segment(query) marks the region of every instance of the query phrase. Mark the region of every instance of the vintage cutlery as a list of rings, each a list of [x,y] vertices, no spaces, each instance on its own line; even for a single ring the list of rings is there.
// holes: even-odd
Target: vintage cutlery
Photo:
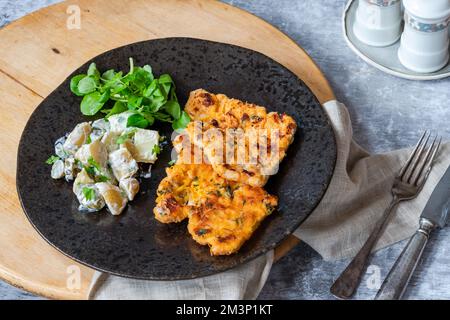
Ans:
[[[446,172],[434,190],[427,204],[422,213],[420,220],[420,226],[408,243],[390,271],[383,283],[375,298],[377,300],[383,300],[400,299],[404,292],[421,256],[429,237],[431,231],[438,227],[441,228],[445,226],[447,219],[448,212],[450,208],[450,165]]]
[[[390,204],[383,214],[380,220],[378,221],[369,237],[358,253],[347,267],[335,281],[330,290],[332,294],[339,298],[345,299],[351,297],[359,284],[362,275],[365,269],[368,258],[371,252],[386,224],[393,210],[399,202],[415,198],[423,186],[431,169],[434,158],[440,146],[440,138],[435,137],[430,146],[429,143],[431,135],[427,130],[421,137],[406,163],[394,181],[392,192],[393,198]]]

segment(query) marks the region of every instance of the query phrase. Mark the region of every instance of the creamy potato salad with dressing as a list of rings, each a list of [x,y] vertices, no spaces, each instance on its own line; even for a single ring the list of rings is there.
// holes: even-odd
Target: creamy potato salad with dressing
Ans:
[[[79,211],[95,212],[102,209],[106,206],[111,214],[118,215],[124,210],[128,201],[132,201],[139,190],[139,182],[136,178],[140,170],[139,163],[153,164],[157,159],[160,148],[161,137],[157,131],[135,127],[126,127],[127,119],[134,113],[129,111],[111,116],[107,119],[103,118],[92,122],[84,122],[77,125],[70,134],[57,140],[55,144],[55,151],[56,157],[52,157],[51,178],[60,179],[64,178],[68,181],[74,180],[73,190],[80,204]],[[141,172],[142,176],[149,177],[151,172]]]

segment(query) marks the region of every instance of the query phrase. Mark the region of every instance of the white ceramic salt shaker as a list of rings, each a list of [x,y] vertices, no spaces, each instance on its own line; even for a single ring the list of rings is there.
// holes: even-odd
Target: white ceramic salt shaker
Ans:
[[[401,37],[401,44],[398,53],[399,60],[405,67],[419,73],[430,73],[439,70],[445,66],[449,59],[449,38],[448,29],[450,14],[450,0],[403,0],[403,4],[405,8],[405,26],[404,31]]]
[[[355,21],[353,27],[353,31],[356,37],[362,42],[368,45],[380,47],[388,46],[394,43],[401,37],[402,17],[401,0],[359,0]]]

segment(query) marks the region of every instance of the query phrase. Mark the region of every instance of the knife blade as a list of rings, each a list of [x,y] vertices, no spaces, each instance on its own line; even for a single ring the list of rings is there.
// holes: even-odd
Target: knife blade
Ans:
[[[445,226],[449,209],[450,203],[450,165],[433,191],[422,213],[421,217],[427,219],[435,225],[441,228]]]
[[[426,245],[431,231],[437,227],[441,227],[445,226],[450,205],[450,165],[436,186],[431,195],[421,215],[419,228],[411,238],[401,254],[388,274],[375,298],[377,300],[400,299],[404,292]]]

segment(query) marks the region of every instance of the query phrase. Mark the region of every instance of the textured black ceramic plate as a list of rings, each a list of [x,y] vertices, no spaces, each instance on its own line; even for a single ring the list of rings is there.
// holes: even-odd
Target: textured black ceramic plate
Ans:
[[[90,62],[95,61],[100,70],[113,69],[128,70],[128,57],[134,57],[137,65],[151,64],[155,74],[170,73],[177,84],[177,95],[184,104],[191,90],[202,88],[265,106],[270,110],[287,113],[295,118],[300,128],[277,175],[271,178],[267,186],[268,191],[279,197],[279,210],[271,215],[237,254],[224,257],[211,257],[208,248],[195,243],[188,234],[185,223],[169,225],[161,224],[154,219],[152,211],[155,201],[156,188],[165,174],[165,168],[170,158],[170,148],[166,148],[152,171],[152,178],[141,186],[142,192],[120,216],[112,216],[106,210],[92,214],[84,214],[77,211],[78,203],[71,190],[72,185],[63,181],[56,181],[50,178],[50,167],[44,162],[53,152],[53,144],[56,139],[72,129],[78,122],[90,120],[80,114],[79,108],[80,98],[73,95],[69,89],[69,78],[63,83],[40,104],[30,118],[21,138],[18,154],[17,185],[20,198],[26,214],[33,225],[48,242],[65,254],[78,261],[101,271],[134,278],[167,280],[193,278],[217,273],[249,261],[273,248],[297,227],[314,209],[324,194],[334,170],[336,151],[334,134],[327,117],[318,101],[304,83],[288,70],[262,54],[236,46],[188,38],[170,38],[136,43],[109,51],[84,64],[74,74],[85,72]],[[159,129],[170,138],[171,129],[162,125]]]

